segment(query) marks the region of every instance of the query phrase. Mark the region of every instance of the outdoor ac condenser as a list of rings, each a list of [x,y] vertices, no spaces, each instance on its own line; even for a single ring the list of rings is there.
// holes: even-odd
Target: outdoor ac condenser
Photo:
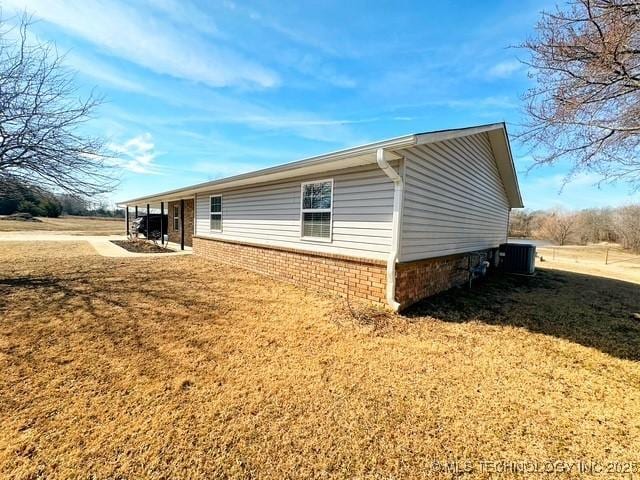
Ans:
[[[536,249],[535,245],[529,244],[523,244],[508,243],[500,245],[501,267],[503,271],[510,273],[516,273],[528,275],[532,275],[535,271],[535,265]]]

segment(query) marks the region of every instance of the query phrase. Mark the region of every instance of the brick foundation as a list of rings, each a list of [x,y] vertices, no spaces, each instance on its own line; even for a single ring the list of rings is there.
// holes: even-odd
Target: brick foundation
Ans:
[[[418,301],[454,287],[467,284],[469,280],[469,269],[475,267],[482,261],[493,259],[493,254],[490,249],[477,252],[473,252],[403,263],[396,265],[396,300],[401,304],[401,308],[405,308]]]
[[[235,242],[206,239],[201,237],[193,237],[193,253],[268,275],[275,278],[315,289],[328,290],[343,296],[349,296],[370,301],[381,306],[386,305],[385,295],[386,279],[386,262],[380,261],[354,258],[346,256],[309,253],[291,249],[255,246]]]
[[[184,199],[184,225],[185,233],[184,237],[186,246],[192,246],[192,241],[194,226],[194,199]],[[180,210],[180,201],[172,201],[168,203],[168,208],[167,212],[168,216],[168,227],[167,231],[169,242],[180,244],[181,238],[180,229],[174,229],[174,219],[173,221],[174,206],[177,206]]]
[[[369,301],[380,306],[387,306],[386,295],[386,262],[338,255],[309,253],[298,250],[275,247],[265,247],[225,240],[215,240],[193,236],[193,253],[199,255],[261,273],[282,280],[314,289],[331,291],[342,296],[349,296]],[[491,250],[468,253],[398,264],[396,268],[396,299],[403,309],[420,300],[456,286],[467,284],[469,279],[469,268],[478,265],[481,260],[492,259]]]

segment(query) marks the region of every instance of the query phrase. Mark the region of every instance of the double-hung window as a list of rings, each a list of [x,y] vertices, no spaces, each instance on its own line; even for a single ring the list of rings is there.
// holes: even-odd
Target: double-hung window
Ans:
[[[214,195],[210,197],[210,231],[222,231],[222,195]]]
[[[333,180],[323,180],[314,182],[302,183],[301,188],[301,194],[302,198],[301,207],[301,222],[302,238],[330,241],[332,233],[332,210],[333,188]]]
[[[179,206],[174,204],[173,209],[173,227],[174,231],[178,231],[180,228],[180,217]]]

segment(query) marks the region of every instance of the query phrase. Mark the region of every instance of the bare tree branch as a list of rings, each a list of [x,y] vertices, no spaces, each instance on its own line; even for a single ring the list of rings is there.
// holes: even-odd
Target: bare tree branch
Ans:
[[[16,32],[0,20],[0,185],[18,181],[28,185],[62,191],[79,196],[91,196],[112,191],[117,184],[117,171],[101,139],[83,135],[81,128],[102,101],[92,93],[87,99],[80,99],[74,84],[73,74],[62,66],[62,58],[51,44],[31,43],[28,38],[29,18],[23,15]]]
[[[536,86],[527,92],[524,98],[528,120],[518,137],[530,146],[536,164],[552,164],[561,159],[569,160],[573,166],[572,174],[582,171],[596,171],[607,181],[625,180],[636,190],[640,187],[640,1],[604,0],[571,0],[565,9],[543,14],[537,25],[537,36],[521,45],[530,52],[530,59],[523,62],[530,67]]]

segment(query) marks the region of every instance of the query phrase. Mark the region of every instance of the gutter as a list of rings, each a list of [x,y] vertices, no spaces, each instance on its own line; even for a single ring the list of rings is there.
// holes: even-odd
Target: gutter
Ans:
[[[396,275],[396,264],[398,260],[400,245],[400,235],[401,219],[404,191],[404,183],[402,178],[389,164],[385,158],[384,152],[384,148],[378,148],[376,152],[376,159],[378,165],[383,171],[394,183],[394,195],[392,225],[392,243],[387,262],[386,281],[386,296],[387,302],[392,309],[397,312],[401,305],[395,299]]]
[[[330,162],[367,154],[372,154],[375,149],[382,148],[397,149],[416,144],[416,136],[412,134],[387,140],[380,141],[316,156],[259,170],[192,185],[185,187],[118,202],[117,205],[123,207],[128,204],[145,203],[154,200],[159,202],[161,198],[172,197],[188,196],[218,187],[224,188],[225,184],[245,180],[255,179],[255,183],[260,183],[260,177],[271,174],[291,172],[291,177],[298,175],[297,169],[319,165]]]
[[[260,183],[262,177],[275,174],[288,174],[292,177],[300,174],[295,170],[310,167],[317,167],[330,162],[343,160],[352,157],[372,154],[379,149],[397,150],[406,147],[448,140],[449,139],[502,129],[507,146],[517,190],[518,188],[505,123],[499,123],[476,126],[412,134],[362,145],[307,158],[292,162],[238,175],[196,184],[180,188],[118,202],[118,206],[164,201],[189,197],[196,193],[218,188],[225,188],[235,182],[245,182],[242,186]]]

